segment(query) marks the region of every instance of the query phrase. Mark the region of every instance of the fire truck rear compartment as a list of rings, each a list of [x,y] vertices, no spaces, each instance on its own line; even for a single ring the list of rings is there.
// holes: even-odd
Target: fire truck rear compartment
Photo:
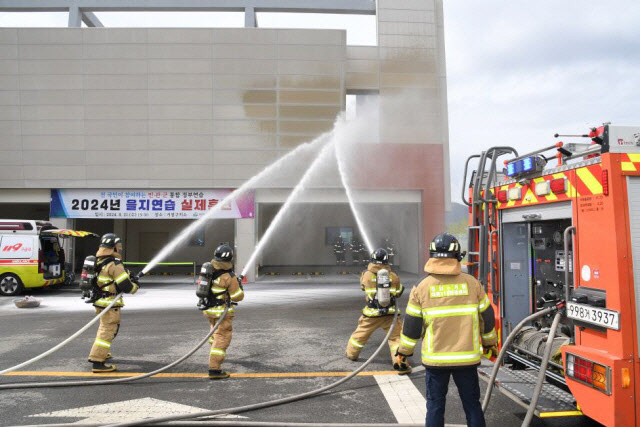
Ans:
[[[503,244],[503,293],[502,297],[503,336],[507,336],[515,325],[529,315],[541,309],[554,305],[564,297],[565,286],[564,243],[563,231],[571,225],[571,220],[566,218],[540,221],[504,223],[502,227]],[[571,339],[573,327],[566,319],[560,327],[561,334]],[[544,318],[531,326],[543,331],[550,326],[551,319]],[[572,271],[573,265],[568,267]]]
[[[502,281],[501,298],[502,336],[506,337],[518,323],[531,314],[551,306],[564,299],[565,285],[564,230],[573,224],[571,219],[566,217],[549,219],[542,208],[535,220],[510,222],[502,222]],[[524,407],[528,407],[533,393],[552,318],[541,318],[518,333],[507,353],[505,361],[507,369],[501,369],[496,384],[503,393]],[[569,392],[565,381],[560,348],[571,343],[573,336],[571,320],[563,319],[554,340],[545,382],[535,414],[540,417],[575,416],[581,415],[572,396]],[[480,372],[488,378],[491,368],[483,365]],[[573,271],[571,263],[568,270]],[[571,241],[568,248],[572,251]]]

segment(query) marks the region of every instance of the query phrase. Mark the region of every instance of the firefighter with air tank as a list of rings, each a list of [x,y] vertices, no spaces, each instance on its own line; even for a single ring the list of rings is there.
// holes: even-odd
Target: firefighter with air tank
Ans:
[[[346,356],[353,361],[357,360],[360,352],[374,331],[380,328],[387,332],[393,323],[394,315],[398,309],[396,305],[396,299],[402,295],[404,288],[396,274],[392,272],[388,264],[388,255],[386,249],[378,248],[373,253],[367,269],[361,275],[360,281],[362,290],[364,291],[367,304],[362,310],[362,314],[359,319],[357,328],[350,337],[346,349]],[[393,331],[388,341],[392,359],[396,352],[399,344],[402,325],[399,316]],[[411,373],[411,367],[405,363],[401,373]]]
[[[213,260],[209,263],[204,263],[197,283],[196,294],[200,298],[198,307],[208,319],[212,329],[219,320],[227,306],[229,307],[226,315],[210,339],[211,345],[209,359],[209,379],[221,379],[228,378],[230,374],[220,369],[226,355],[226,351],[231,342],[232,334],[232,323],[234,316],[234,306],[245,297],[242,285],[242,276],[236,277],[232,266],[233,252],[231,247],[223,244],[216,248]]]
[[[90,256],[85,259],[82,277],[81,286],[88,303],[93,303],[97,315],[113,302],[118,294],[123,292],[133,294],[140,288],[136,279],[131,277],[129,272],[125,269],[122,263],[122,244],[120,238],[112,233],[108,233],[101,237],[99,248],[95,257]],[[106,314],[100,318],[100,325],[98,329],[96,338],[90,352],[88,360],[92,365],[92,372],[97,373],[116,371],[116,366],[104,363],[112,357],[110,351],[112,343],[118,332],[120,325],[120,309],[125,305],[121,296]]]
[[[421,357],[426,373],[427,409],[426,426],[444,426],[444,413],[449,380],[452,375],[457,387],[469,427],[485,426],[485,420],[479,400],[480,394],[477,369],[484,352],[497,352],[494,312],[490,302],[481,285],[473,276],[461,272],[460,262],[464,256],[455,237],[446,232],[435,237],[430,245],[430,258],[425,267],[428,276],[412,289],[406,311],[400,345],[394,359],[394,368],[402,372],[408,367],[407,358],[412,355],[418,340],[423,339]]]

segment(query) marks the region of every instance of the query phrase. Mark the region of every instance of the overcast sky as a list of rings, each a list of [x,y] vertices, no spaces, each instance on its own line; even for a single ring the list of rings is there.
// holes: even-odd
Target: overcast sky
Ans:
[[[445,0],[445,35],[448,83],[452,200],[460,201],[461,162],[471,153],[493,145],[512,145],[522,152],[554,143],[553,133],[583,133],[590,127],[609,120],[615,124],[640,125],[640,2],[628,0],[593,1],[589,0],[541,0],[537,2]],[[105,26],[243,26],[243,13],[210,14],[184,13],[139,13],[97,13]],[[347,28],[349,44],[375,44],[375,21],[373,17],[258,14],[258,24],[264,27],[294,27]],[[63,13],[0,13],[0,26],[66,26],[68,16]]]

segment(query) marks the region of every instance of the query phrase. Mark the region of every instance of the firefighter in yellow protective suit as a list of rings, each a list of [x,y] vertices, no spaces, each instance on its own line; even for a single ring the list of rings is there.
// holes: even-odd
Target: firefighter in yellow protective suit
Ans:
[[[396,299],[402,295],[404,288],[396,274],[392,272],[388,264],[388,252],[382,248],[378,248],[371,256],[371,260],[366,271],[361,274],[361,287],[364,292],[367,304],[362,310],[362,314],[359,319],[357,328],[350,337],[346,349],[346,357],[352,360],[357,360],[360,352],[374,331],[381,327],[386,333],[393,323],[393,316],[397,310]],[[388,341],[392,360],[399,344],[402,325],[399,316],[393,331]],[[412,369],[407,364],[401,373],[409,373]]]
[[[463,405],[468,425],[474,427],[485,427],[485,421],[479,399],[480,395],[477,368],[484,353],[493,352],[497,354],[494,312],[492,306],[481,285],[474,277],[461,272],[460,262],[464,256],[455,237],[447,233],[442,233],[434,238],[430,245],[430,258],[425,267],[428,276],[412,289],[406,311],[400,345],[394,360],[394,368],[401,370],[405,368],[407,356],[412,355],[418,340],[423,339],[421,355],[426,374],[427,408],[426,426],[444,426],[444,415],[449,379],[452,375]]]
[[[209,358],[209,379],[215,379],[229,378],[230,374],[220,369],[222,363],[226,356],[226,351],[230,344],[232,337],[232,323],[234,316],[234,304],[244,299],[244,293],[240,277],[236,277],[232,266],[233,252],[232,248],[226,245],[221,245],[215,250],[212,262],[212,274],[210,280],[209,294],[199,306],[209,321],[212,329],[224,311],[226,304],[230,304],[228,312],[216,331],[210,339],[211,346]]]
[[[111,232],[102,237],[96,256],[96,267],[98,271],[97,284],[99,291],[98,299],[93,302],[97,314],[101,313],[115,298],[121,292],[133,294],[140,288],[124,267],[121,260],[122,244],[120,238]],[[120,310],[125,304],[120,297],[113,307],[105,315],[100,318],[100,325],[88,359],[92,364],[92,371],[96,373],[116,371],[116,366],[105,364],[105,360],[110,359],[111,355],[110,351],[113,340],[117,334],[120,326]]]

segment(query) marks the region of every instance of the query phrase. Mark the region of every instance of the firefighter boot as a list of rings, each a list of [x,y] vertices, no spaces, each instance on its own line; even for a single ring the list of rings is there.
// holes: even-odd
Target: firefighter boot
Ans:
[[[347,352],[345,352],[347,358],[353,361],[357,361],[358,359],[358,355],[354,354],[350,354],[347,350]]]
[[[102,373],[111,372],[116,370],[116,366],[114,365],[108,365],[103,362],[92,362],[92,372],[95,373]]]
[[[412,369],[407,360],[406,356],[396,352],[393,362],[393,368],[400,374],[407,374],[411,373]]]
[[[210,380],[224,379],[230,377],[230,375],[228,372],[220,370],[221,369],[210,369],[208,375]]]

